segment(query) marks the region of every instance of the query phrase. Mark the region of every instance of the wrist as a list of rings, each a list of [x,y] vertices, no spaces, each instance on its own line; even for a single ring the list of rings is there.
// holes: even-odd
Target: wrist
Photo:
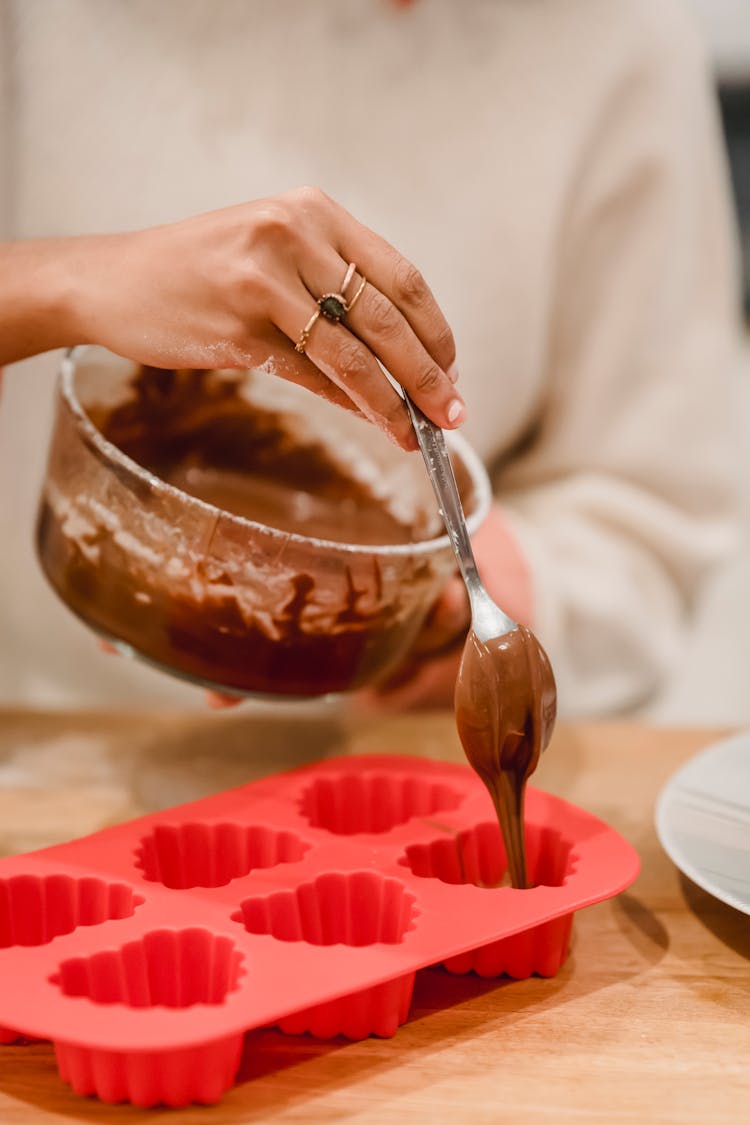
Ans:
[[[41,338],[46,340],[47,348],[69,347],[82,341],[78,329],[80,278],[76,266],[79,240],[74,238],[63,238],[46,241],[43,245],[41,257],[34,279],[40,304],[38,330]]]
[[[114,244],[122,235],[93,235],[61,240],[60,252],[56,264],[56,273],[52,288],[56,305],[56,317],[64,339],[56,346],[68,346],[106,342],[101,309],[102,297],[107,295],[112,282],[107,280],[107,264],[118,261],[118,250]]]
[[[81,260],[84,256],[82,244],[88,239],[61,238],[57,239],[21,240],[0,246],[0,363],[9,363],[35,354],[85,341],[81,333],[80,318],[82,289]]]

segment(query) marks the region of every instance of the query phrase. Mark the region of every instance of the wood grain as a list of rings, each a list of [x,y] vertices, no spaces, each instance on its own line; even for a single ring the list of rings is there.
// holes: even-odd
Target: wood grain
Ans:
[[[293,1123],[532,1122],[736,1123],[750,1117],[750,923],[680,877],[659,847],[653,828],[653,804],[661,786],[676,768],[722,733],[704,730],[659,730],[625,723],[561,727],[535,778],[536,784],[582,805],[609,821],[634,843],[642,857],[643,873],[628,893],[577,915],[572,956],[556,979],[493,983],[432,970],[419,974],[411,1018],[394,1039],[323,1043],[266,1031],[248,1034],[239,1082],[218,1107],[181,1110],[171,1116],[182,1125],[270,1122]],[[174,804],[324,755],[384,751],[415,753],[459,760],[461,755],[450,714],[362,722],[330,713],[277,720],[250,713],[225,716],[110,714],[40,714],[0,711],[0,851],[6,854],[66,839],[157,807]],[[0,1047],[0,1123],[9,1125],[79,1122],[153,1122],[167,1119],[167,1111],[112,1107],[76,1097],[58,1080],[49,1044]]]

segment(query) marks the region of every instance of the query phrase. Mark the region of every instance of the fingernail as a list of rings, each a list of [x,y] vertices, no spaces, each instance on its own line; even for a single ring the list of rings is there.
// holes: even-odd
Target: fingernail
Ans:
[[[461,399],[455,398],[450,403],[447,409],[446,416],[449,423],[456,424],[460,421],[462,421],[465,414],[465,405]]]
[[[446,369],[446,373],[451,381],[454,384],[458,381],[459,375],[458,369],[455,361],[449,365],[450,366]]]

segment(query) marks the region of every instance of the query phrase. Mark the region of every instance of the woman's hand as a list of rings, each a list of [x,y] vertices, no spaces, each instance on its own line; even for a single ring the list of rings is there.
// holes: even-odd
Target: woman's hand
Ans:
[[[8,245],[15,287],[56,284],[57,300],[47,297],[35,335],[45,348],[77,343],[97,343],[140,363],[166,368],[261,367],[305,386],[333,402],[361,412],[406,449],[416,445],[403,402],[383,374],[380,363],[430,417],[444,428],[454,428],[462,422],[466,408],[455,389],[455,347],[451,330],[419,271],[391,246],[316,188],[300,188],[282,195],[202,215],[173,224],[130,233]],[[341,322],[326,319],[317,302],[322,295],[340,293],[350,262],[357,265],[345,290]],[[26,308],[25,355],[34,350],[35,321]]]
[[[457,576],[450,580],[432,609],[406,661],[390,678],[373,690],[359,693],[357,703],[359,710],[369,713],[452,707],[456,679],[470,622],[468,599],[463,581]],[[484,522],[471,540],[480,574],[490,594],[514,620],[531,626],[533,618],[533,595],[530,570],[500,504],[493,504]]]
[[[361,692],[357,700],[357,710],[375,714],[413,710],[438,709],[451,706],[458,669],[469,624],[468,600],[463,582],[459,577],[454,577],[448,583],[429,613],[424,625],[407,659],[395,673],[375,689]]]

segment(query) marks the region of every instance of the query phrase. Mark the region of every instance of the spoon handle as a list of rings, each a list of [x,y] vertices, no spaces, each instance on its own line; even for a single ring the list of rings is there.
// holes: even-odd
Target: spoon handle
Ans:
[[[404,397],[418,442],[458,564],[470,600],[473,632],[483,642],[512,630],[517,625],[490,597],[478,573],[457,485],[442,429],[425,416],[404,390]]]
[[[405,390],[404,398],[438,503],[461,573],[470,593],[481,581],[479,577],[456,481],[442,429],[432,422],[413,402]]]

